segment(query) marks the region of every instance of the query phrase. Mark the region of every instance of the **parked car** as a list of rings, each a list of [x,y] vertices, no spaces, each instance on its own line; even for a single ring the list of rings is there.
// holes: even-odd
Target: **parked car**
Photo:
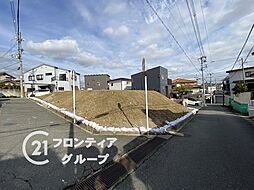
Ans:
[[[184,100],[185,104],[189,105],[200,106],[202,105],[202,101],[194,99],[195,98],[187,98],[185,99]]]

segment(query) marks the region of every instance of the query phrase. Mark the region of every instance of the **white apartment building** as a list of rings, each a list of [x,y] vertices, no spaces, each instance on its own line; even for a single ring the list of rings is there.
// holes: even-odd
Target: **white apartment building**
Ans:
[[[132,86],[132,84],[131,79],[125,78],[115,78],[117,79],[110,80],[109,83],[109,90],[131,90]]]
[[[73,84],[72,75],[72,71],[45,64],[43,64],[29,70],[24,73],[24,88],[26,95],[29,95],[29,93],[35,93],[39,94],[43,92],[47,92],[66,91],[71,91],[72,89]],[[75,87],[78,91],[80,88],[80,74],[76,72],[75,83]]]
[[[212,93],[217,90],[216,86],[208,86],[207,89],[207,93],[211,94]]]

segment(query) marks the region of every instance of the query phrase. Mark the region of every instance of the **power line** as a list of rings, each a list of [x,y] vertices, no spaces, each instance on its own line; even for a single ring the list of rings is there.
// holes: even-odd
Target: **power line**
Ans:
[[[1,70],[5,69],[18,64],[18,62],[11,64],[3,67],[1,68],[0,69]]]
[[[206,22],[204,13],[202,5],[201,0],[200,1],[200,5],[203,19],[205,31],[206,33],[206,37],[208,46],[208,50],[210,58],[211,61],[212,58],[211,53],[210,44],[208,36],[208,32]]]
[[[236,59],[231,69],[232,71],[234,68],[234,67],[239,59],[240,56],[242,52],[245,47],[246,43],[247,43],[250,36],[254,27],[254,23],[251,28],[245,41]]]
[[[11,0],[10,3],[12,17],[13,25],[14,25],[15,35],[17,35],[17,26],[16,20],[15,16],[16,18],[15,9],[14,2],[15,1]]]
[[[180,18],[183,23],[184,29],[185,27],[185,32],[188,34],[188,31],[186,26],[182,15],[177,2],[179,1],[175,1],[175,4],[177,8],[177,11],[180,16]],[[191,38],[188,36],[190,35],[187,35],[189,39]],[[190,41],[191,41],[192,40],[190,40]]]
[[[226,59],[213,60],[209,63],[217,62],[220,62],[234,59],[236,58],[226,58]]]
[[[165,1],[163,1],[169,12],[174,21],[177,26],[181,31],[183,33],[187,40],[191,41],[190,37],[185,33],[187,32],[184,32],[182,28],[177,21],[177,20],[174,15],[171,11],[170,7],[168,5]]]
[[[199,42],[197,33],[196,29],[192,15],[192,14],[188,0],[186,0],[186,2],[188,10],[190,17],[194,32],[196,38],[197,44],[199,48],[201,56],[202,56],[202,51],[201,46]]]
[[[171,36],[180,48],[190,62],[195,68],[199,73],[200,74],[201,74],[200,72],[192,61],[190,57],[188,56],[186,52],[177,40],[173,34],[169,29],[161,18],[158,14],[157,12],[153,7],[149,1],[150,0],[146,0],[147,3],[154,13],[158,18],[159,19],[161,23],[164,27],[166,30]]]
[[[195,23],[198,36],[199,41],[201,48],[203,54],[201,55],[205,55],[205,54],[202,42],[200,31],[198,22],[196,14],[195,5],[193,1],[194,0],[190,0],[192,11],[194,19],[194,23]]]
[[[6,56],[9,52],[11,52],[14,47],[16,47],[16,43],[14,44],[4,53],[0,56],[0,58],[2,58]]]
[[[244,64],[247,60],[252,51],[254,47],[254,44],[248,53],[244,61],[242,57],[240,60],[241,60],[240,67],[242,67],[242,75],[244,83],[245,83],[244,70]],[[233,73],[234,74],[230,77],[232,78],[236,73],[237,72]],[[240,77],[240,72],[239,75]]]
[[[244,61],[245,64],[248,58],[252,52],[254,48],[254,44],[248,53]]]
[[[170,11],[170,8],[166,5],[168,8],[170,13],[174,19],[174,20],[177,24],[180,29],[185,36],[187,40],[187,41],[192,42],[192,38],[191,40],[190,35],[187,34],[190,33],[187,29],[185,22],[181,13],[179,7],[177,3],[179,1],[175,1],[174,4],[174,5],[177,9],[178,15],[180,16],[180,20],[183,24],[184,28],[184,31],[182,28],[178,23],[176,19],[175,18],[174,14]],[[192,53],[195,54],[196,57],[198,57],[196,54],[196,52]],[[164,3],[166,4],[165,1]],[[196,58],[191,58],[194,59]]]
[[[17,13],[17,29],[18,27],[17,33],[21,32],[20,31],[20,0],[18,0],[18,4]]]

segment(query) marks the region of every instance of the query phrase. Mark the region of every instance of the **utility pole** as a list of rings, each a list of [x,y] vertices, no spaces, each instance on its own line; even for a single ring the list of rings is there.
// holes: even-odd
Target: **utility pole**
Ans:
[[[23,51],[21,41],[22,43],[21,32],[19,32],[18,35],[18,54],[17,56],[19,61],[20,67],[19,65],[20,73],[20,97],[23,98],[24,96],[23,80],[23,68],[22,57],[22,53]]]
[[[148,110],[148,99],[147,84],[147,75],[146,71],[145,58],[143,58],[142,63],[142,70],[144,77],[145,94],[145,102],[146,118],[146,125],[147,131],[149,128],[149,120],[148,113],[149,115]],[[149,134],[148,132],[146,133]]]
[[[212,73],[209,73],[210,83],[210,87],[211,85],[212,81],[211,77],[212,79],[211,75],[212,77]]]
[[[203,90],[202,96],[203,106],[205,106],[205,90],[204,75],[204,68],[206,68],[206,63],[205,65],[206,61],[206,56],[202,56],[198,59],[200,59],[201,65],[202,80]]]
[[[211,93],[212,85],[212,73],[209,73],[210,81],[210,85],[209,83],[210,89],[210,102],[212,105],[212,91]]]
[[[244,69],[244,62],[243,58],[241,58],[242,72],[243,81],[245,84],[245,80]]]
[[[74,116],[76,115],[76,95],[75,88],[76,74],[74,70],[72,72],[72,79],[73,85],[72,83],[73,97],[73,112]],[[74,123],[76,123],[75,117],[74,119],[73,120]]]
[[[20,0],[18,0],[17,18],[18,31],[17,33],[18,37],[17,35],[18,49],[18,53],[17,57],[19,61],[20,67],[19,65],[20,73],[20,97],[23,98],[24,96],[23,80],[24,80],[23,74],[23,70],[22,55],[23,51],[22,46],[22,39],[20,29],[20,18],[19,14]]]

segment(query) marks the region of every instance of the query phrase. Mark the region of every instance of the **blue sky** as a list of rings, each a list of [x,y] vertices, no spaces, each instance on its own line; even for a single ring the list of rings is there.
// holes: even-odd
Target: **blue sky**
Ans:
[[[40,64],[45,63],[69,69],[74,69],[82,74],[108,73],[112,78],[121,77],[128,77],[132,74],[140,71],[142,57],[146,58],[148,68],[160,65],[166,67],[169,71],[169,78],[191,78],[200,77],[194,66],[190,63],[178,46],[162,25],[145,0],[88,0],[84,1],[78,0],[21,0],[21,31],[24,39],[23,43],[24,51],[24,71]],[[194,0],[196,11],[205,52],[208,58],[208,66],[205,73],[208,81],[208,73],[213,73],[213,80],[221,80],[225,75],[225,71],[231,68],[236,57],[253,23],[254,13],[254,3],[250,0]],[[199,68],[199,63],[197,59],[200,55],[185,0],[149,0],[153,6],[192,60],[196,67]],[[0,5],[0,69],[17,75],[18,64],[5,68],[4,67],[16,62],[12,55],[17,51],[15,47],[7,56],[1,56],[6,51],[15,43],[15,36],[11,13],[9,0],[1,0]],[[243,54],[244,58],[254,43],[254,36],[252,34]],[[250,67],[254,62],[254,58],[250,57],[245,65]],[[207,39],[203,18],[202,9],[205,17],[208,35]],[[17,6],[17,0],[14,0],[15,6]],[[226,61],[215,61],[222,59]],[[236,68],[241,65],[237,63]]]

